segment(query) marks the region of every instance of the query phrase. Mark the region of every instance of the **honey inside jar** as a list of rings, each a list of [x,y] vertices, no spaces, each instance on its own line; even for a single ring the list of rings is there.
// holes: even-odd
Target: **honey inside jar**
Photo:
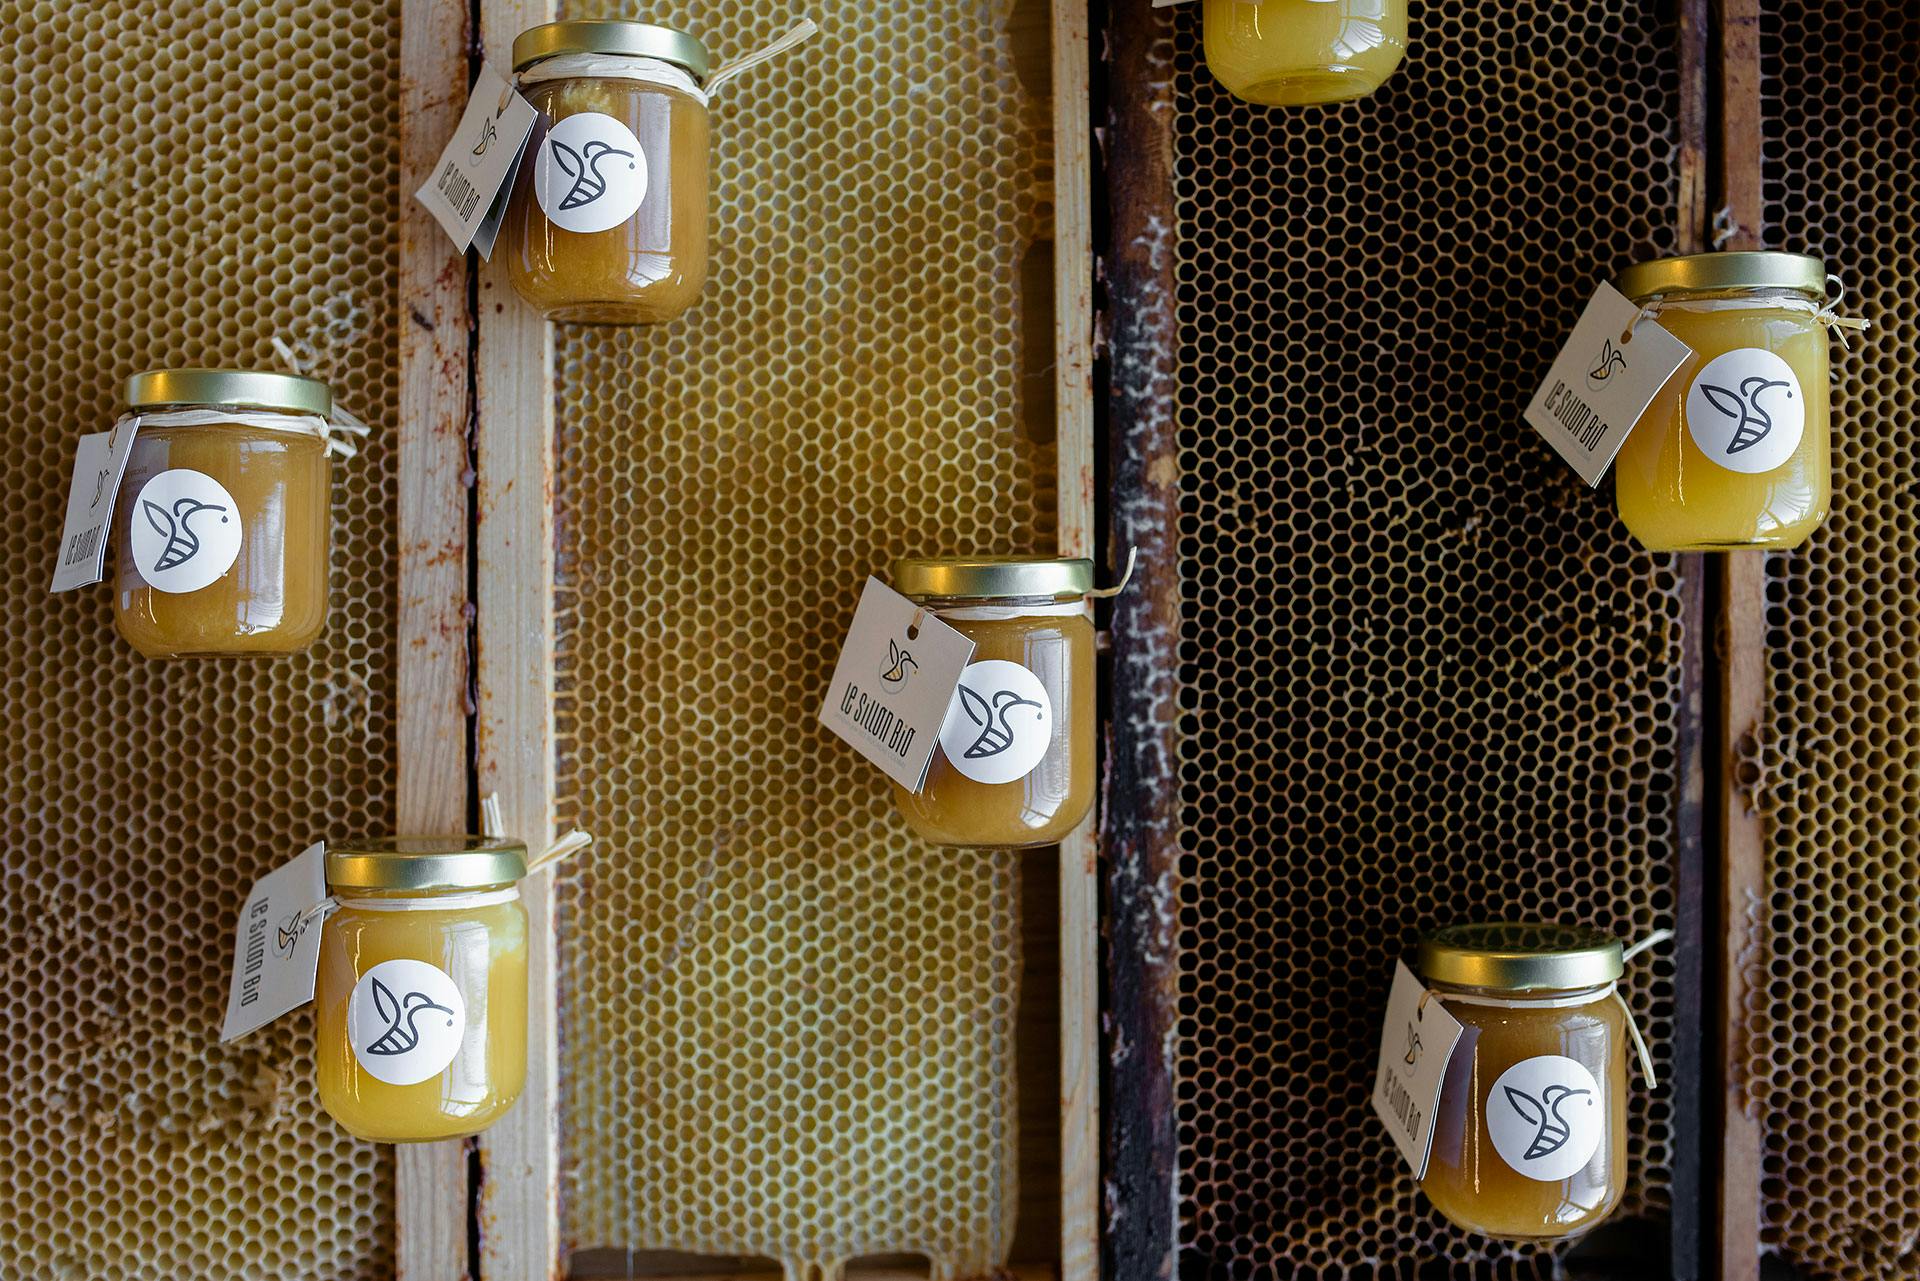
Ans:
[[[709,115],[700,81],[708,72],[708,55],[698,39],[672,28],[629,21],[566,21],[532,28],[514,41],[514,60],[522,94],[546,117],[547,129],[528,144],[535,149],[520,169],[502,228],[508,274],[519,295],[551,321],[621,324],[659,323],[681,314],[698,298],[708,271]]]
[[[1416,969],[1432,994],[1465,1029],[1448,1066],[1434,1116],[1433,1146],[1421,1189],[1437,1210],[1458,1227],[1502,1240],[1551,1240],[1578,1235],[1597,1225],[1617,1207],[1625,1187],[1628,1026],[1615,986],[1623,970],[1621,945],[1603,932],[1550,924],[1504,923],[1449,927],[1421,941]]]
[[[1805,541],[1827,516],[1830,500],[1829,339],[1818,313],[1826,289],[1825,266],[1817,259],[1781,253],[1714,253],[1653,261],[1632,268],[1616,282],[1629,299],[1656,308],[1656,319],[1694,353],[1665,386],[1623,443],[1614,465],[1616,501],[1622,522],[1649,551],[1680,551],[1794,547]]]
[[[895,785],[896,802],[911,828],[928,841],[953,847],[1012,848],[1055,843],[1077,828],[1090,810],[1095,788],[1096,642],[1087,594],[1092,588],[1091,561],[1053,558],[905,559],[893,566],[894,586],[976,643],[919,793]]]
[[[1343,101],[1370,95],[1398,68],[1406,49],[1408,30],[1407,0],[1205,0],[1203,19],[1205,59],[1213,76],[1236,97],[1260,105],[1309,105]]]
[[[154,658],[223,655],[280,655],[302,651],[321,634],[329,611],[330,465],[326,423],[332,400],[324,384],[291,375],[248,371],[181,369],[142,373],[128,384],[129,411],[141,420],[114,508],[115,618],[118,631],[141,654]]]
[[[327,857],[328,882],[339,907],[324,923],[315,998],[317,1088],[324,1108],[356,1137],[381,1142],[427,1141],[477,1133],[506,1113],[520,1095],[526,1075],[528,922],[516,888],[527,867],[524,846],[475,838],[399,838],[336,848]]]

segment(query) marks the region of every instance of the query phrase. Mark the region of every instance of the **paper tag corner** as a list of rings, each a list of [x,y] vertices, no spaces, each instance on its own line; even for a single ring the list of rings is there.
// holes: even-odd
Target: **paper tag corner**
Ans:
[[[1603,280],[1550,365],[1547,376],[1526,407],[1522,417],[1591,488],[1597,486],[1638,421],[1693,352],[1654,319],[1641,317],[1641,308]]]

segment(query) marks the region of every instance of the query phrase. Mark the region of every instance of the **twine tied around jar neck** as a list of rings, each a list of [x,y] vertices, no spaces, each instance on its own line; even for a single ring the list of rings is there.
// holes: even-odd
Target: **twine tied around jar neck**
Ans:
[[[345,408],[335,398],[330,417],[306,416],[322,424],[328,451],[339,457],[351,458],[357,455],[360,441],[371,435],[371,427]],[[270,338],[270,344],[285,367],[292,372],[303,377],[310,377],[314,362],[301,359],[287,342],[276,335]]]
[[[530,856],[527,863],[527,876],[551,869],[593,843],[594,838],[587,832],[577,829],[557,839],[539,854]],[[492,839],[504,839],[506,835],[500,798],[497,792],[488,795],[482,802],[482,818],[483,834]]]
[[[810,17],[803,17],[789,30],[759,49],[729,60],[721,65],[708,79],[704,87],[709,94],[731,79],[792,49],[818,33],[819,27]]]
[[[1815,322],[1826,325],[1834,337],[1841,343],[1843,350],[1852,350],[1847,333],[1864,333],[1871,323],[1866,318],[1839,315],[1839,309],[1845,300],[1845,284],[1838,274],[1829,273],[1826,278],[1827,291],[1825,300],[1814,316]]]

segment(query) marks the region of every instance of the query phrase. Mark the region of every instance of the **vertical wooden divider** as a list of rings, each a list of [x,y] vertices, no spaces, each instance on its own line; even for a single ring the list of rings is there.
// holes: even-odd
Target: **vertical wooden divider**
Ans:
[[[396,826],[399,832],[456,833],[466,830],[468,809],[468,532],[469,314],[467,265],[412,193],[427,179],[464,106],[468,64],[469,13],[465,0],[408,0],[402,5],[399,136],[399,594]],[[396,1258],[399,1281],[462,1281],[468,1274],[468,1163],[464,1141],[401,1145],[396,1150]]]
[[[1059,554],[1096,558],[1092,378],[1092,298],[1091,123],[1088,110],[1090,70],[1087,0],[1053,0],[1051,45],[1053,75],[1056,363]],[[1097,814],[1070,836],[1060,847],[1061,1190],[1061,1281],[1097,1281],[1099,1273],[1100,1194],[1099,1001],[1099,893]]]
[[[1671,949],[1674,997],[1670,1079],[1661,1083],[1669,1098],[1671,1136],[1670,1257],[1674,1281],[1696,1281],[1706,1271],[1708,1119],[1712,1111],[1705,1066],[1710,1061],[1707,987],[1717,966],[1710,962],[1714,856],[1708,850],[1707,722],[1706,657],[1710,624],[1707,603],[1708,557],[1698,553],[1677,557],[1683,640],[1681,691],[1675,767],[1679,781],[1675,818],[1675,938]],[[1710,0],[1682,0],[1678,11],[1679,141],[1676,247],[1681,254],[1704,250],[1709,219]]]
[[[537,851],[553,840],[556,770],[554,757],[553,340],[551,327],[516,296],[506,278],[504,248],[479,273],[475,404],[478,424],[477,617],[478,716],[476,769],[481,794],[499,793],[506,829]],[[556,997],[551,875],[527,880],[521,893],[530,919],[528,1076],[519,1104],[480,1138],[482,1165],[479,1216],[481,1275],[487,1281],[547,1281],[559,1266]],[[488,64],[510,73],[513,36],[555,16],[551,0],[482,0],[481,41]]]
[[[1718,1053],[1723,1088],[1717,1242],[1720,1276],[1726,1281],[1757,1281],[1759,1274],[1763,1132],[1756,1106],[1747,1089],[1746,1070],[1756,977],[1764,982],[1766,879],[1763,828],[1738,764],[1758,732],[1765,705],[1765,553],[1737,552],[1720,556],[1716,653],[1720,663],[1721,753],[1714,775],[1721,843],[1720,921],[1722,977]],[[1720,123],[1717,172],[1720,206],[1732,216],[1735,234],[1717,249],[1762,248],[1762,119],[1759,0],[1713,0],[1719,38]]]

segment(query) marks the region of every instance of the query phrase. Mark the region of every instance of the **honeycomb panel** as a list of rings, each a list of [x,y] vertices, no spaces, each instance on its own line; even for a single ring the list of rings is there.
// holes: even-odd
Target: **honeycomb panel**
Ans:
[[[1920,181],[1920,15],[1910,7],[1788,2],[1763,9],[1765,243],[1823,255],[1874,327],[1850,356],[1835,348],[1833,516],[1802,551],[1768,559],[1768,702],[1752,776],[1766,828],[1770,946],[1745,1086],[1765,1125],[1762,1244],[1812,1278],[1912,1278],[1920,1229],[1920,985],[1920,919],[1912,909],[1920,882],[1920,706],[1915,705],[1915,634],[1920,625],[1916,500],[1920,460],[1912,429],[1920,356],[1914,304],[1920,247],[1914,192]]]
[[[1550,1276],[1564,1261],[1548,1250],[1499,1244],[1451,1229],[1418,1194],[1367,1102],[1391,964],[1429,927],[1518,914],[1590,923],[1632,938],[1673,921],[1681,676],[1697,639],[1685,634],[1680,561],[1639,551],[1616,520],[1607,491],[1589,492],[1521,421],[1520,412],[1598,278],[1630,261],[1675,250],[1678,74],[1672,14],[1619,0],[1592,7],[1441,0],[1417,6],[1408,64],[1371,100],[1335,108],[1275,111],[1235,102],[1204,69],[1198,4],[1180,9],[1175,32],[1181,470],[1183,911],[1177,1094],[1182,1273],[1186,1276]],[[1622,1217],[1665,1218],[1670,1201],[1668,1104],[1641,1088],[1630,1112],[1632,1179]],[[1626,990],[1663,1070],[1669,1061],[1675,991],[1666,960],[1638,963]]]
[[[1014,1026],[1020,974],[1018,859],[1008,854],[938,852],[909,838],[875,770],[818,727],[814,716],[862,579],[900,553],[1049,549],[1057,511],[1051,434],[1023,426],[1021,262],[1048,230],[1046,101],[1020,82],[1008,3],[927,6],[902,0],[836,0],[814,10],[824,32],[800,52],[727,85],[715,102],[714,270],[698,308],[664,328],[558,331],[562,808],[601,839],[561,892],[563,1227],[570,1249],[760,1256],[797,1271],[886,1252],[926,1255],[937,1278],[982,1275],[1008,1258],[1016,1197]],[[779,28],[753,5],[719,0],[656,12],[732,54]],[[573,17],[624,11],[573,4]]]
[[[212,23],[201,5],[0,3],[0,37],[12,92],[0,121],[9,217],[0,227],[10,315],[0,337],[0,396],[11,421],[0,486],[6,520],[0,607],[9,623],[0,679],[0,730],[10,766],[0,821],[0,949],[10,980],[0,1019],[0,1277],[34,1281],[392,1278],[390,1161],[381,1149],[352,1140],[322,1114],[311,1089],[311,1020],[297,1014],[231,1048],[217,1045],[232,923],[252,878],[323,833],[391,828],[394,441],[383,433],[358,461],[336,469],[333,614],[329,632],[309,655],[286,661],[143,662],[114,634],[106,585],[52,598],[45,592],[76,436],[112,422],[124,376],[147,365],[274,362],[269,337],[286,336],[363,418],[392,422],[393,49],[397,48],[398,4],[313,2],[226,6]]]

